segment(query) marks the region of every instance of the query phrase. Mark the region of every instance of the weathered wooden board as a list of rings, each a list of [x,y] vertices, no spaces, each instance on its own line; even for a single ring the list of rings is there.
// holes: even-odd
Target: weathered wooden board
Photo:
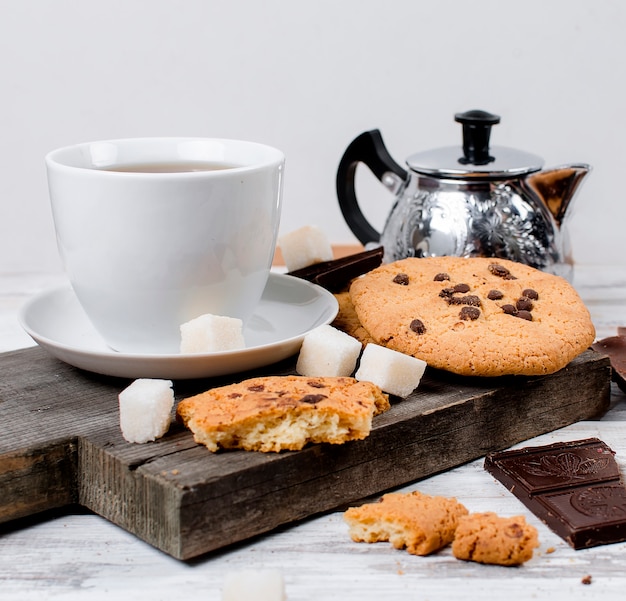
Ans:
[[[233,451],[214,454],[195,444],[190,433],[175,424],[162,440],[142,445],[126,444],[118,426],[117,395],[129,382],[84,373],[51,357],[38,347],[0,354],[0,521],[6,521],[78,502],[176,558],[187,559],[269,531],[281,525],[361,499],[456,466],[543,433],[601,414],[609,407],[611,365],[606,356],[589,350],[558,373],[548,377],[482,379],[457,377],[437,372],[427,373],[418,390],[407,399],[394,401],[391,410],[375,419],[375,426],[368,439],[343,445],[315,445],[298,452],[268,454]],[[225,379],[174,383],[178,399],[226,381]],[[268,368],[271,373],[293,373],[293,360]]]

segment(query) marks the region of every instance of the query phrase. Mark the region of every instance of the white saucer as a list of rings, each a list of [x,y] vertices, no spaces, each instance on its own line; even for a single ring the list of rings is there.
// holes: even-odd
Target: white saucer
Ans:
[[[331,322],[337,314],[338,305],[334,296],[325,289],[295,277],[272,273],[257,309],[244,330],[246,349],[216,353],[185,355],[133,354],[116,352],[110,349],[93,327],[79,304],[71,287],[67,285],[46,291],[33,298],[22,307],[19,317],[22,326],[35,341],[54,356],[71,365],[89,371],[106,375],[133,379],[140,378],[186,379],[227,375],[272,364],[297,353],[305,335],[314,328]]]

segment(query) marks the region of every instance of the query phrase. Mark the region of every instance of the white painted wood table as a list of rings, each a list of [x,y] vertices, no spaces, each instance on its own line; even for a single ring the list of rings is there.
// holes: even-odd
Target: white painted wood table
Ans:
[[[626,599],[626,542],[576,552],[532,515],[514,496],[484,471],[482,459],[415,483],[402,489],[456,497],[472,511],[494,511],[502,515],[522,514],[538,529],[541,546],[531,561],[516,569],[457,561],[448,548],[430,557],[416,557],[383,543],[368,545],[351,542],[340,512],[325,514],[191,562],[180,562],[155,549],[103,519],[80,509],[0,525],[0,600],[26,601],[47,599],[64,600],[125,600],[219,599],[225,573],[249,569],[279,569],[284,577],[288,601],[323,600],[419,600],[486,599],[571,601],[580,599],[621,600]],[[578,266],[574,283],[591,311],[599,338],[614,335],[618,325],[626,325],[626,269],[620,268]],[[63,280],[60,275],[0,275],[0,352],[33,345],[32,341],[21,329],[15,317],[20,305],[32,294]],[[626,396],[613,385],[612,409],[599,420],[581,422],[518,445],[523,446],[594,437],[602,439],[617,452],[617,460],[626,477]],[[585,576],[591,576],[591,584],[582,583]]]

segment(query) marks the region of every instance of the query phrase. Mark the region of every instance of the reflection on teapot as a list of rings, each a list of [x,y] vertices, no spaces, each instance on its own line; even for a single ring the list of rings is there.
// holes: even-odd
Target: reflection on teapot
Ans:
[[[416,154],[407,159],[408,171],[396,163],[385,148],[380,132],[375,130],[361,134],[347,148],[339,165],[337,176],[337,191],[340,207],[348,225],[363,244],[377,243],[384,247],[384,261],[388,262],[406,257],[453,256],[490,256],[518,261],[567,278],[571,277],[572,260],[567,233],[562,223],[581,181],[590,170],[587,164],[574,164],[543,170],[543,160],[535,155],[503,147],[489,147],[490,127],[500,121],[499,117],[483,111],[469,111],[454,116],[463,126],[463,147],[446,147]],[[355,172],[359,163],[364,163],[396,197],[381,235],[369,224],[359,207],[355,191]]]

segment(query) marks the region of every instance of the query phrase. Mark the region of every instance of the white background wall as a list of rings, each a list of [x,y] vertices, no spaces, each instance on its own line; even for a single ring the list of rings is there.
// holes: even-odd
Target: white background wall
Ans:
[[[337,164],[347,144],[360,132],[379,127],[392,155],[401,163],[412,152],[460,143],[460,126],[453,121],[453,113],[477,107],[502,115],[502,122],[492,132],[492,143],[519,148],[544,156],[547,165],[589,161],[595,169],[579,194],[570,223],[576,260],[581,263],[626,263],[622,227],[626,219],[625,142],[626,2],[619,0],[382,0],[106,0],[0,0],[0,273],[59,270],[45,178],[43,155],[56,147],[88,140],[135,136],[179,135],[245,138],[277,146],[287,154],[287,168],[282,233],[310,223],[321,226],[333,242],[355,242],[341,217],[333,188]],[[380,227],[392,203],[389,195],[367,172],[358,178],[363,203],[372,222]]]

